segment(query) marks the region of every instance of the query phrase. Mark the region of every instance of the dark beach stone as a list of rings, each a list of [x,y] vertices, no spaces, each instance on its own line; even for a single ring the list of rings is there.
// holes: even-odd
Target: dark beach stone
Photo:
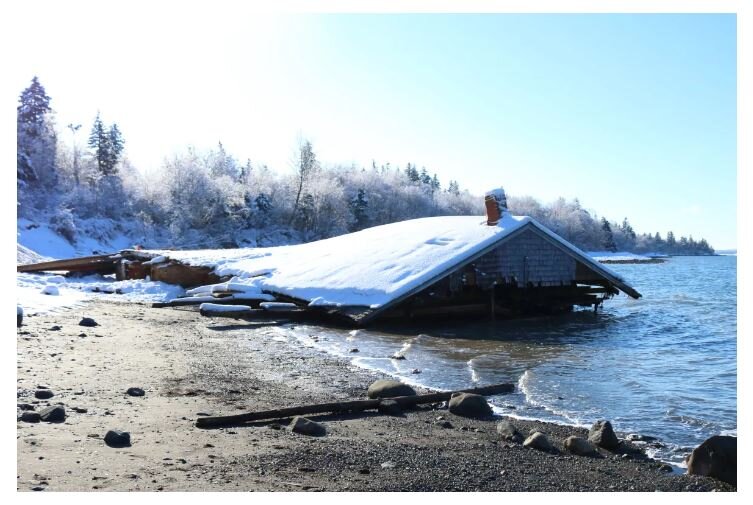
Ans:
[[[449,411],[456,415],[472,418],[482,418],[492,416],[492,410],[483,396],[470,393],[457,393],[452,395],[448,403]]]
[[[580,456],[584,456],[595,457],[599,456],[596,446],[590,441],[580,437],[575,436],[571,436],[564,440],[564,447],[569,453]]]
[[[417,368],[415,368],[410,372],[413,374],[420,374],[421,372],[421,370]]]
[[[667,473],[671,473],[673,472],[673,468],[671,465],[664,463],[666,464],[661,464],[658,469],[659,469],[659,471]]]
[[[71,408],[77,413],[86,413],[88,412],[88,408],[76,407]]]
[[[292,432],[310,436],[323,436],[326,434],[326,430],[324,426],[301,416],[295,416],[288,427]]]
[[[145,395],[145,391],[141,388],[137,387],[130,387],[126,392],[129,396],[140,397]]]
[[[63,422],[66,417],[65,408],[61,405],[53,405],[39,411],[39,414],[42,421],[53,423]]]
[[[33,405],[26,403],[18,403],[17,406],[18,409],[24,411],[36,410],[35,409],[35,407]]]
[[[51,390],[47,389],[37,389],[34,394],[35,398],[40,399],[48,399],[53,398],[54,394]]]
[[[383,414],[394,416],[401,416],[403,413],[403,409],[397,401],[393,400],[386,399],[379,402],[378,411]]]
[[[352,353],[358,353],[359,351],[359,349],[357,348],[351,348],[349,352]]]
[[[689,458],[687,468],[688,474],[707,476],[715,478],[731,484],[736,485],[737,473],[736,462],[737,464],[737,438],[730,436],[713,436],[694,449]]]
[[[49,328],[49,331],[59,331],[63,328],[61,326],[57,325],[53,325],[53,326]]]
[[[540,432],[534,432],[523,442],[523,446],[543,451],[548,452],[552,451],[552,447],[550,443],[544,434]]]
[[[367,396],[372,399],[381,398],[388,398],[402,396],[415,396],[416,394],[415,390],[410,386],[394,380],[377,380],[368,387]]]
[[[104,438],[106,445],[116,448],[123,447],[128,447],[131,445],[130,434],[131,433],[123,431],[117,430],[109,430],[106,434]]]
[[[41,417],[40,413],[32,411],[24,411],[20,418],[21,421],[29,423],[37,423],[41,421]]]
[[[511,441],[517,443],[522,443],[524,439],[523,435],[521,434],[513,424],[507,421],[500,421],[496,427],[497,433],[501,435],[502,439],[506,441]]]
[[[89,327],[93,327],[98,326],[98,323],[92,318],[88,317],[84,317],[80,320],[79,324],[80,326]]]
[[[615,450],[619,445],[619,441],[613,430],[611,423],[605,420],[599,420],[589,429],[588,441],[598,446],[611,451]]]

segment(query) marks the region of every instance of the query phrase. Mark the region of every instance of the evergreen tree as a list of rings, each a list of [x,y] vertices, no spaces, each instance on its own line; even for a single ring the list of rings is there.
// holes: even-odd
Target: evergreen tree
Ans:
[[[369,218],[368,209],[368,200],[364,188],[359,188],[356,195],[351,199],[350,206],[354,221],[351,231],[356,231],[368,227]]]
[[[602,246],[605,250],[613,252],[617,252],[617,247],[615,243],[613,233],[611,227],[609,223],[606,219],[602,217],[601,221],[602,233],[603,233]]]
[[[50,98],[36,76],[34,76],[31,85],[22,91],[17,109],[17,122],[19,128],[23,128],[28,135],[33,137],[37,137],[42,134],[45,116],[51,112],[50,103]]]
[[[410,163],[408,163],[406,169],[406,175],[409,181],[413,183],[419,182],[420,178],[419,172],[417,170],[415,166]]]
[[[424,185],[429,186],[431,185],[431,178],[428,173],[425,167],[422,167],[419,177],[420,182]]]
[[[434,174],[431,181],[431,187],[433,192],[439,191],[441,188],[440,182],[436,173],[434,173]]]
[[[32,80],[30,86],[23,90],[19,98],[19,104],[17,108],[17,177],[20,206],[27,195],[21,193],[25,190],[32,190],[36,188],[51,189],[57,185],[58,177],[56,165],[57,141],[52,118],[52,110],[50,106],[50,98],[36,76]]]
[[[117,174],[117,164],[120,159],[125,143],[117,124],[113,123],[109,128],[106,127],[98,112],[93,124],[88,141],[88,145],[92,150],[97,163],[97,167],[101,176],[111,176]]]
[[[677,245],[675,237],[673,232],[669,231],[667,234],[666,243],[669,250],[672,251],[676,246]]]
[[[459,185],[457,181],[451,180],[449,183],[447,191],[450,194],[455,196],[459,196],[460,192]]]

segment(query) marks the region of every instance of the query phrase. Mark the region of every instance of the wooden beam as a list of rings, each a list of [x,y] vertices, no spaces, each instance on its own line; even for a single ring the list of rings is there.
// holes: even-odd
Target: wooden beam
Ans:
[[[116,263],[121,259],[117,253],[112,254],[89,256],[77,258],[58,260],[22,265],[17,265],[17,272],[32,272],[55,271],[73,271],[84,272],[90,270],[94,272],[112,268],[114,273]]]
[[[201,417],[197,419],[196,426],[202,428],[209,428],[246,423],[247,422],[294,417],[298,415],[305,415],[329,413],[354,412],[377,409],[382,399],[374,399],[372,400],[360,400],[307,405],[226,416],[210,417]],[[435,403],[449,400],[454,393],[470,393],[488,396],[510,393],[514,391],[514,384],[498,384],[455,391],[439,392],[420,395],[388,398],[397,402],[403,407],[410,407],[420,404]]]

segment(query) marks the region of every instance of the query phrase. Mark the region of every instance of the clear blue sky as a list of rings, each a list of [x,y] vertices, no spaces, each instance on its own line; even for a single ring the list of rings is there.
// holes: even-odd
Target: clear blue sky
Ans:
[[[579,199],[585,207],[616,221],[628,216],[636,230],[705,237],[717,248],[736,247],[736,24],[735,15],[511,15],[259,15],[206,10],[174,11],[156,6],[146,17],[141,11],[118,12],[103,26],[62,6],[54,7],[40,30],[43,40],[29,45],[14,66],[13,78],[19,93],[36,73],[51,95],[60,126],[76,121],[87,131],[98,108],[106,121],[118,121],[125,136],[130,159],[143,171],[159,165],[163,157],[191,143],[201,148],[213,147],[219,139],[237,156],[283,171],[291,170],[288,162],[298,133],[310,138],[324,163],[415,163],[437,173],[445,185],[450,178],[476,193],[502,184],[511,195],[531,195],[545,202],[560,196]]]

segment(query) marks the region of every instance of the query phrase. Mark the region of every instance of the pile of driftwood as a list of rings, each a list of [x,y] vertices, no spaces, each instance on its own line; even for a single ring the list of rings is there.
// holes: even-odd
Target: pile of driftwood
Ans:
[[[196,426],[202,428],[213,428],[232,425],[238,425],[251,422],[290,418],[296,416],[303,415],[337,413],[338,414],[376,410],[385,399],[369,399],[308,405],[225,416],[209,417],[201,417],[197,419]],[[439,392],[419,395],[393,397],[388,399],[396,402],[403,408],[409,408],[417,405],[435,403],[447,401],[456,393],[471,393],[486,396],[511,393],[514,389],[514,384],[498,384],[456,391]]]

